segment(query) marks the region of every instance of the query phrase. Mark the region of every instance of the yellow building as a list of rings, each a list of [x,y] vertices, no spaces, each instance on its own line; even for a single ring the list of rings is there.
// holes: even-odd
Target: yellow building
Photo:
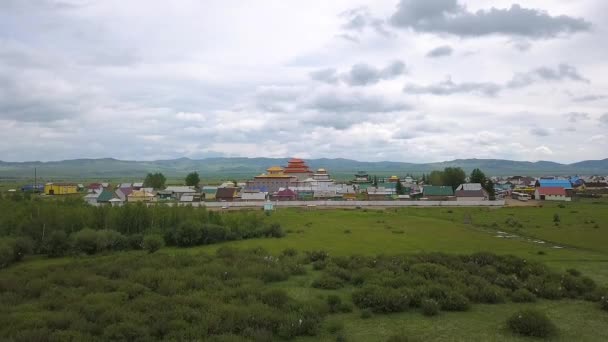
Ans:
[[[156,202],[156,195],[153,193],[141,190],[139,191],[134,191],[130,194],[128,195],[127,200],[129,202]]]
[[[47,195],[60,195],[75,194],[78,192],[78,188],[77,184],[69,183],[46,183],[44,189],[44,193]]]

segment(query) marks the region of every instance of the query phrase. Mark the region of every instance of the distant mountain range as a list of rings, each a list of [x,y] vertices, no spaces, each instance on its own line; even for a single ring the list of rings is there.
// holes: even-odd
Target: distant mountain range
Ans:
[[[128,161],[109,158],[101,159],[80,159],[46,162],[0,162],[0,179],[13,179],[17,180],[32,179],[36,167],[38,176],[41,180],[50,179],[125,179],[141,179],[149,172],[162,172],[169,178],[181,178],[191,171],[198,171],[204,179],[245,179],[261,173],[267,168],[274,165],[286,165],[289,158],[212,158],[197,160],[186,158],[152,161]],[[427,173],[433,170],[440,170],[446,167],[462,167],[467,173],[478,167],[487,174],[499,176],[514,175],[583,175],[608,174],[608,159],[583,161],[571,164],[563,164],[546,161],[531,162],[490,159],[459,159],[451,161],[421,164],[396,162],[366,162],[344,159],[322,159],[305,160],[312,169],[326,168],[335,179],[352,179],[354,174],[361,170],[381,176],[396,174],[398,175]]]

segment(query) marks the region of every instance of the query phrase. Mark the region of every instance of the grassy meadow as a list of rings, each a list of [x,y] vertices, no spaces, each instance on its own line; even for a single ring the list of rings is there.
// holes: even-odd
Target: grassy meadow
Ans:
[[[243,249],[260,247],[277,256],[288,247],[300,251],[325,250],[332,256],[369,256],[441,252],[451,254],[470,254],[478,252],[490,252],[502,255],[511,254],[528,260],[539,261],[560,272],[570,269],[577,269],[601,286],[608,286],[608,202],[589,202],[564,203],[546,203],[541,207],[487,208],[408,208],[379,210],[281,209],[271,214],[266,220],[280,223],[287,235],[279,239],[263,238],[228,242],[189,248],[166,247],[156,253],[177,256],[184,254],[193,256],[214,254],[219,248],[227,246]],[[355,307],[352,312],[331,314],[327,316],[318,335],[313,337],[297,337],[295,341],[335,341],[339,335],[347,341],[385,341],[396,334],[414,341],[532,341],[533,339],[516,336],[507,330],[505,323],[508,317],[521,308],[535,308],[545,312],[558,328],[559,333],[549,340],[562,341],[608,341],[608,312],[600,310],[597,303],[571,299],[551,300],[541,299],[533,303],[473,304],[467,312],[443,312],[433,317],[427,317],[416,311],[387,314],[374,314],[367,318],[361,318],[361,310]],[[308,265],[306,274],[291,276],[288,280],[270,283],[268,287],[283,289],[294,300],[307,300],[322,299],[329,295],[338,295],[345,303],[352,303],[352,294],[356,289],[352,284],[336,290],[315,289],[311,285],[322,273]],[[31,270],[60,265],[69,265],[75,258],[46,259],[41,257],[32,257],[1,272],[26,273]],[[121,253],[145,256],[143,251],[130,251]],[[109,256],[90,256],[83,259],[104,258]]]

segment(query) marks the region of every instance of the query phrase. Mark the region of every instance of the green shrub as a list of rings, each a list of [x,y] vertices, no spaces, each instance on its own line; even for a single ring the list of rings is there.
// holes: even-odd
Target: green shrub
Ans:
[[[319,251],[312,251],[306,252],[307,259],[311,262],[326,260],[329,256],[328,252],[321,250],[317,250]]]
[[[602,310],[608,311],[608,297],[602,297],[600,300],[600,306]]]
[[[128,235],[127,242],[130,249],[138,250],[143,249],[143,242],[144,236],[141,234],[134,234],[129,236]]]
[[[360,317],[363,319],[368,319],[372,317],[373,315],[372,311],[369,309],[362,309]]]
[[[13,250],[13,259],[17,262],[22,260],[24,256],[33,252],[34,248],[34,242],[31,238],[22,236],[14,240],[12,244]]]
[[[312,266],[314,270],[322,270],[326,268],[327,264],[328,263],[324,260],[318,260],[314,262],[313,261]]]
[[[181,223],[174,232],[173,237],[177,246],[184,247],[195,246],[201,243],[203,236],[203,231],[201,222],[193,220],[188,220]]]
[[[421,306],[422,313],[426,316],[434,316],[440,313],[440,306],[438,302],[432,299],[426,299],[421,302]]]
[[[96,249],[98,252],[107,250],[111,251],[122,250],[128,248],[128,239],[118,232],[113,230],[107,230],[103,230],[97,231],[97,247]]]
[[[153,253],[160,249],[164,246],[164,241],[162,237],[160,235],[156,234],[149,234],[151,235],[146,235],[143,239],[142,243],[142,247],[149,253]]]
[[[271,289],[266,291],[261,294],[261,301],[267,305],[279,308],[288,303],[289,298],[285,291],[280,289]]]
[[[338,312],[345,313],[349,313],[353,311],[353,308],[351,304],[347,303],[342,303],[337,307]]]
[[[470,308],[470,304],[468,299],[464,296],[458,293],[454,292],[450,292],[444,298],[438,299],[442,310],[449,311],[466,311]]]
[[[324,274],[312,282],[312,287],[316,288],[332,290],[342,288],[344,285],[344,281],[341,279],[337,277],[325,274]]]
[[[44,248],[49,257],[60,257],[66,255],[70,249],[70,244],[69,239],[66,233],[62,230],[58,230],[52,232],[49,236]]]
[[[329,295],[326,300],[328,306],[331,313],[332,312],[333,313],[338,312],[339,307],[342,303],[342,301],[340,297],[336,295]]]
[[[281,252],[281,255],[285,257],[294,257],[298,255],[298,251],[296,249],[292,248],[287,248]]]
[[[280,224],[276,223],[271,223],[266,229],[264,233],[265,236],[270,237],[280,238],[285,236],[285,233],[282,228]]]
[[[77,251],[91,255],[96,253],[98,248],[97,239],[97,232],[89,228],[85,228],[73,234],[72,236],[74,243],[74,247]]]
[[[477,290],[475,296],[475,301],[482,303],[493,304],[504,303],[506,299],[504,292],[500,287],[492,285],[487,285],[489,286],[484,286],[478,289]]]
[[[377,286],[367,286],[362,289],[356,290],[352,295],[353,301],[356,306],[362,309],[370,309],[374,312],[382,313],[399,312],[405,311],[409,306],[409,298],[406,292],[393,289],[379,287]]]
[[[536,310],[522,310],[512,315],[507,321],[507,326],[512,332],[520,335],[544,338],[557,334],[557,328],[544,313]]]
[[[515,302],[519,303],[530,302],[535,302],[536,300],[536,296],[532,293],[526,289],[521,289],[516,290],[512,293],[511,294],[511,299]]]

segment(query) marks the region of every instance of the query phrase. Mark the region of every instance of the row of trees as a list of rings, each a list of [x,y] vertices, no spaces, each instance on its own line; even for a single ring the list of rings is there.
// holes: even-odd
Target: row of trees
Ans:
[[[0,198],[0,260],[0,267],[18,261],[26,254],[47,254],[52,257],[73,253],[84,253],[91,254],[108,250],[140,249],[144,247],[144,238],[149,235],[159,235],[165,245],[190,246],[214,243],[224,241],[263,237],[283,237],[282,228],[278,225],[267,222],[267,217],[260,212],[236,212],[220,213],[198,208],[160,205],[148,207],[140,203],[127,205],[120,207],[94,207],[85,205],[80,199],[44,200],[37,198],[26,200],[18,195],[14,195],[8,198]]]
[[[448,167],[441,171],[433,171],[427,175],[423,174],[422,179],[425,184],[429,184],[437,186],[451,186],[454,190],[461,184],[465,183],[467,176],[464,170],[458,167]],[[495,197],[494,184],[491,179],[486,176],[484,172],[477,168],[470,173],[468,183],[479,183],[488,193],[491,200]]]
[[[144,187],[150,187],[156,189],[161,189],[165,188],[166,184],[166,178],[163,173],[158,172],[156,173],[148,173],[145,178],[144,183]],[[200,176],[197,172],[192,172],[187,175],[185,179],[185,185],[190,186],[198,187],[201,181]]]

